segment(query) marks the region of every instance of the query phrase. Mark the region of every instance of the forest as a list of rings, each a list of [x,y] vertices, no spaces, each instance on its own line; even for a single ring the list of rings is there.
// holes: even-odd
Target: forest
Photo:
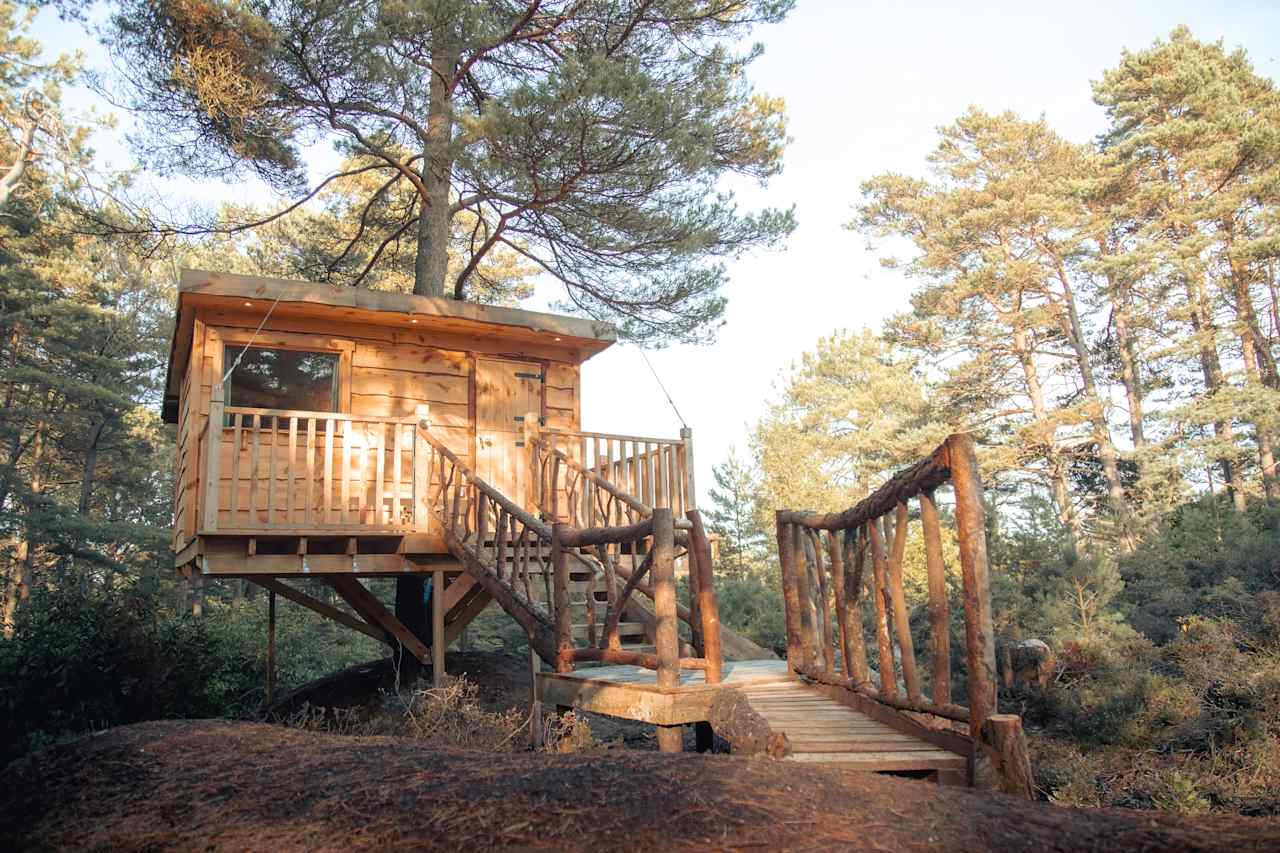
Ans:
[[[626,338],[655,345],[704,340],[724,313],[725,258],[783,243],[796,224],[788,209],[746,214],[705,190],[726,173],[764,181],[780,170],[787,138],[782,104],[737,83],[753,52],[679,53],[637,24],[616,42],[628,62],[597,68],[513,39],[500,84],[482,72],[457,94],[459,138],[450,218],[428,215],[439,115],[422,127],[390,112],[370,81],[388,67],[345,69],[352,39],[398,39],[421,21],[337,22],[314,42],[332,79],[317,79],[287,46],[299,16],[257,14],[255,4],[124,1],[115,5],[99,35],[131,76],[115,83],[31,36],[37,6],[0,4],[0,218],[0,591],[0,761],[108,726],[153,719],[254,716],[263,702],[265,600],[237,580],[193,590],[171,570],[174,436],[159,414],[180,267],[214,269],[517,304],[548,278],[566,292],[565,309],[617,323]],[[939,129],[934,151],[909,174],[879,173],[850,191],[846,252],[867,248],[881,260],[880,282],[906,293],[908,307],[876,328],[848,327],[816,340],[754,412],[750,442],[719,461],[702,501],[719,541],[718,590],[723,621],[776,652],[786,648],[772,519],[779,508],[844,509],[956,431],[976,437],[986,488],[1002,707],[1025,718],[1040,795],[1059,805],[1280,815],[1280,91],[1243,53],[1180,28],[1098,70],[1091,95],[1107,117],[1106,132],[1086,143],[1063,138],[1045,118],[971,109]],[[287,606],[281,612],[279,687],[293,687],[378,655],[374,642]],[[181,170],[196,140],[210,150],[199,179],[261,179],[294,202],[175,210],[140,190],[146,168]],[[124,172],[105,164],[93,145],[114,119],[65,106],[64,91],[91,78],[142,119],[139,162]],[[670,13],[702,47],[785,17],[791,3],[753,2],[694,19]],[[552,157],[527,168],[558,174],[548,187],[520,172],[533,155],[580,136],[592,148],[594,184]],[[521,633],[493,611],[461,640],[464,649],[523,653]],[[343,158],[318,180],[299,169],[302,141],[323,124]],[[588,112],[602,102],[621,104],[616,121],[642,128],[623,150]],[[907,542],[906,583],[924,587],[923,543]],[[558,85],[577,86],[581,102],[557,115]],[[384,63],[425,61],[409,51],[378,54]],[[470,40],[493,37],[478,12]],[[912,631],[927,630],[924,608],[911,614]],[[564,215],[542,214],[570,197]]]

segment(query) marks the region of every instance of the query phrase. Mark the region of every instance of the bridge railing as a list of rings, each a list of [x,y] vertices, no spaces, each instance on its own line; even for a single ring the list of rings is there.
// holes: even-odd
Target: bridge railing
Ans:
[[[1019,717],[997,714],[996,662],[982,487],[972,437],[955,433],[929,456],[902,470],[871,495],[841,513],[780,510],[775,517],[785,605],[788,660],[792,670],[816,681],[845,688],[895,710],[965,723],[977,758],[985,755],[997,769],[1003,787],[1013,793],[1029,793],[1030,780]],[[952,695],[950,633],[951,614],[937,492],[948,484],[952,488],[955,533],[958,544],[963,607],[966,696],[958,703]],[[926,693],[913,639],[903,569],[909,530],[916,518],[922,532],[926,564],[931,675]],[[877,651],[878,685],[872,679],[862,618],[864,588],[871,594],[874,615],[871,635]]]

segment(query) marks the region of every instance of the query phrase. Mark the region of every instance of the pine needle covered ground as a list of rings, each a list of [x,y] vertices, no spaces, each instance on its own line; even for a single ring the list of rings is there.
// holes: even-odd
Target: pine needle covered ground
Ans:
[[[27,756],[6,769],[0,799],[0,849],[162,850],[167,849],[587,849],[827,849],[1064,851],[1069,850],[1280,850],[1280,821],[1231,817],[1184,818],[1156,813],[1069,809],[921,782],[756,759],[618,750],[565,755],[479,752],[390,737],[346,737],[261,724],[212,721],[160,721],[119,728]]]

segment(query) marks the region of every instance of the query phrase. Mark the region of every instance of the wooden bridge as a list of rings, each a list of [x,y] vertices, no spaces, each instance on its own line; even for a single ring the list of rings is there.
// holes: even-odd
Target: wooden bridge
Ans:
[[[712,727],[726,718],[725,705],[738,705],[737,720],[720,733],[779,758],[883,772],[909,772],[950,784],[984,784],[1029,797],[1030,775],[1019,717],[996,714],[996,679],[981,485],[970,438],[952,435],[933,455],[898,473],[867,499],[842,513],[779,512],[777,527],[787,625],[787,660],[726,660],[715,595],[710,546],[696,508],[677,521],[670,505],[654,508],[618,485],[627,476],[645,479],[624,459],[596,458],[586,466],[560,444],[566,437],[530,430],[530,497],[542,519],[480,479],[445,447],[431,439],[439,469],[431,479],[439,485],[430,503],[449,548],[467,570],[527,630],[531,649],[553,669],[535,678],[535,707],[587,711],[654,724],[664,752],[682,749],[681,727],[694,725],[700,750],[711,746]],[[951,485],[963,599],[965,702],[952,700],[949,602],[936,491]],[[931,673],[922,679],[910,626],[902,569],[915,501],[928,568]],[[637,591],[645,597],[653,645],[623,647],[622,614],[635,611]],[[871,595],[879,674],[869,668],[862,620],[863,589]],[[686,563],[690,607],[677,604],[676,560]]]

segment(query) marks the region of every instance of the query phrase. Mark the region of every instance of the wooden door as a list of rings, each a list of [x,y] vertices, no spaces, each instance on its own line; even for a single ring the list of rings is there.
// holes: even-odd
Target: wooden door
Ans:
[[[541,365],[537,363],[478,358],[476,376],[477,445],[476,450],[477,474],[514,501],[527,508],[526,485],[530,479],[528,453],[523,444],[525,416],[539,417],[542,405],[543,382]]]

